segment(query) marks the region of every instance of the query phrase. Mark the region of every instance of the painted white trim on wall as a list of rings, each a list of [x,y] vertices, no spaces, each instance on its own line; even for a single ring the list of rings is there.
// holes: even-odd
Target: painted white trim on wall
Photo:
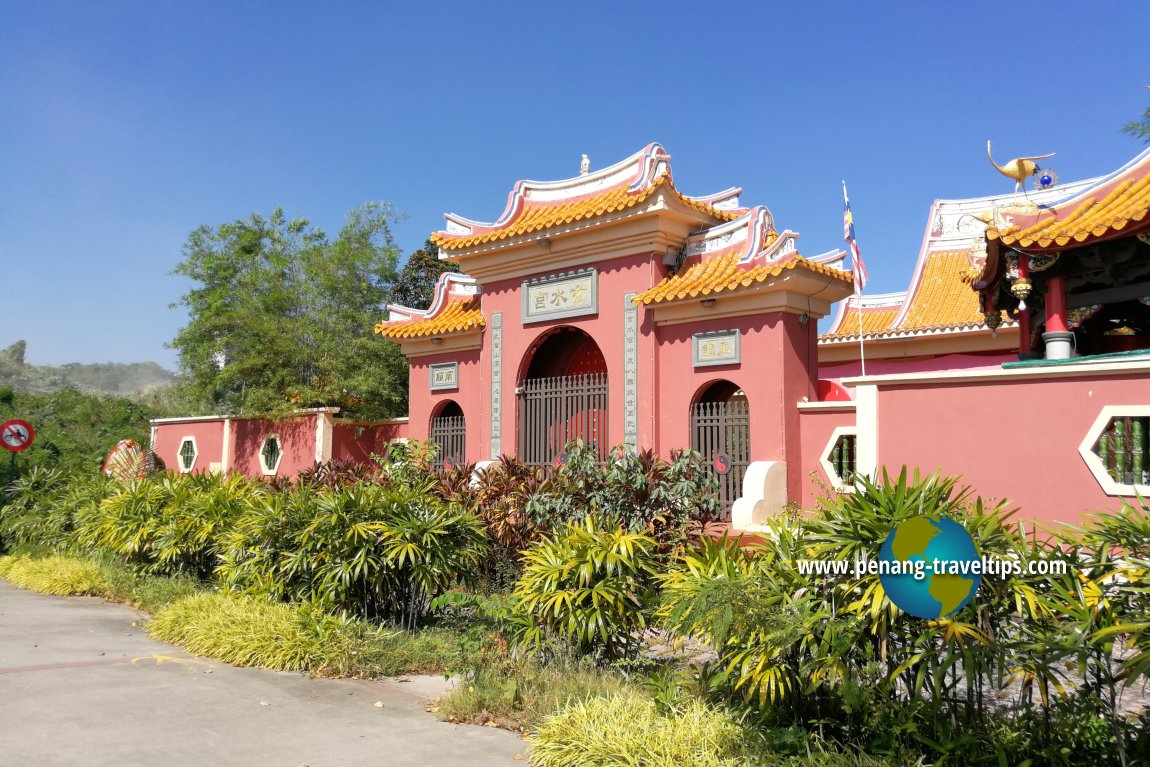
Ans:
[[[231,418],[224,418],[221,452],[220,471],[226,474],[230,468],[229,461],[231,446]]]
[[[1142,375],[1150,376],[1150,359],[1140,359],[1136,361],[1106,361],[1057,364],[1019,368],[989,368],[969,370],[876,375],[844,378],[841,383],[848,386],[872,385],[877,386],[943,383],[1022,379],[1048,379],[1105,375],[1109,376]]]
[[[333,419],[331,414],[325,413],[316,413],[316,434],[315,459],[317,463],[326,463],[332,459]]]
[[[1145,417],[1150,415],[1150,404],[1145,405],[1109,405],[1103,407],[1080,444],[1078,450],[1088,469],[1107,495],[1119,497],[1150,496],[1150,485],[1142,484],[1127,484],[1119,483],[1111,477],[1100,459],[1093,451],[1094,446],[1113,418],[1133,416]],[[1145,457],[1150,461],[1150,456]]]
[[[856,409],[856,401],[817,401],[813,402],[807,401],[797,403],[797,408],[801,411],[819,411],[823,410],[828,411],[852,411]]]

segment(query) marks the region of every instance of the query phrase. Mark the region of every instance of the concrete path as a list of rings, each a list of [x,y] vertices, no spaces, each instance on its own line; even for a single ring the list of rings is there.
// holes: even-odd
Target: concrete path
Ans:
[[[180,649],[146,638],[140,613],[93,598],[44,596],[21,590],[0,579],[0,767],[101,765],[162,767],[233,765],[257,766],[430,765],[504,766],[522,764],[527,745],[514,733],[488,728],[441,723],[424,710],[429,679],[411,683],[310,679],[298,674],[239,668],[190,656]]]

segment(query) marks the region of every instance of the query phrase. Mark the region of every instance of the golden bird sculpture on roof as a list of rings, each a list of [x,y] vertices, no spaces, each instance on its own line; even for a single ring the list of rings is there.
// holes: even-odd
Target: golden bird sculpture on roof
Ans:
[[[1056,153],[1051,153],[1038,156],[1018,158],[1010,160],[1004,165],[1000,165],[994,161],[991,152],[991,141],[987,140],[987,147],[988,158],[994,167],[1005,176],[1016,181],[1015,194],[1019,191],[1020,187],[1024,187],[1025,180],[1039,171],[1040,167],[1036,161],[1052,157]]]

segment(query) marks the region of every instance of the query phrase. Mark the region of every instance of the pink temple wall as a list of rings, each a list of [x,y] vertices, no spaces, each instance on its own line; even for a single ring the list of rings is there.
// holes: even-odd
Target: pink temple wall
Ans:
[[[1082,514],[1116,509],[1122,501],[1104,493],[1077,450],[1104,405],[1150,405],[1150,388],[1144,376],[1098,377],[1042,379],[1031,377],[973,382],[945,382],[880,386],[878,393],[878,463],[895,471],[904,464],[927,472],[937,469],[948,475],[958,475],[982,497],[1006,498],[1021,508],[1020,518],[1038,520],[1045,523],[1077,522]]]
[[[283,455],[275,476],[294,476],[303,470],[312,468],[316,462],[316,414],[295,416],[290,420],[250,419],[231,419],[231,459],[228,466],[231,470],[253,477],[263,476],[259,455],[267,436],[278,436]]]
[[[831,486],[831,481],[821,464],[821,458],[836,428],[855,426],[856,417],[853,405],[842,408],[828,409],[798,409],[801,450],[799,457],[788,465],[788,471],[796,474],[800,483],[800,491],[790,497],[799,502],[804,509],[814,508],[818,497],[824,494],[824,490],[818,483],[826,487]]]
[[[488,429],[490,390],[488,382],[489,363],[481,362],[480,349],[418,356],[410,359],[409,374],[409,417],[403,436],[422,441],[428,440],[431,419],[447,403],[453,401],[462,409],[465,419],[467,460],[473,462],[485,458]],[[430,364],[459,362],[458,380],[459,385],[457,389],[432,391],[429,387]],[[484,336],[484,344],[489,343],[489,329]]]
[[[407,437],[408,429],[408,421],[398,420],[375,424],[342,423],[336,419],[332,431],[332,441],[331,460],[336,461],[350,461],[358,463],[366,463],[370,461],[373,454],[380,455],[386,454],[390,442]]]
[[[208,473],[211,464],[222,462],[224,428],[222,420],[175,422],[155,424],[153,436],[152,448],[170,470],[180,471],[179,450],[185,438],[194,438],[197,448],[197,456],[192,469],[192,473]]]
[[[802,323],[797,315],[785,313],[714,319],[656,328],[655,335],[658,340],[657,379],[654,391],[658,399],[658,423],[653,425],[657,433],[656,448],[662,454],[690,446],[690,406],[706,387],[719,380],[728,380],[740,387],[747,397],[751,418],[750,446],[752,461],[787,460],[788,456],[800,456],[799,414],[794,405],[805,398],[814,399],[816,390],[812,360],[816,360],[814,323]],[[692,336],[696,333],[734,328],[740,329],[741,364],[694,368],[692,357]],[[788,489],[795,498],[800,490],[800,478],[792,471],[788,477]]]

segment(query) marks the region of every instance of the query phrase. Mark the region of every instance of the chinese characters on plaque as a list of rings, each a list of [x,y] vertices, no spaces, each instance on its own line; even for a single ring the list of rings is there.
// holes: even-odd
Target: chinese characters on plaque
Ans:
[[[728,330],[704,333],[700,333],[692,335],[693,355],[693,365],[697,367],[715,365],[737,364],[741,362],[740,349],[740,338],[738,330]]]
[[[458,362],[448,363],[434,364],[429,366],[429,389],[434,390],[454,389],[458,387]]]
[[[598,309],[597,292],[597,270],[592,269],[524,281],[522,285],[522,318],[524,323],[597,313]]]

